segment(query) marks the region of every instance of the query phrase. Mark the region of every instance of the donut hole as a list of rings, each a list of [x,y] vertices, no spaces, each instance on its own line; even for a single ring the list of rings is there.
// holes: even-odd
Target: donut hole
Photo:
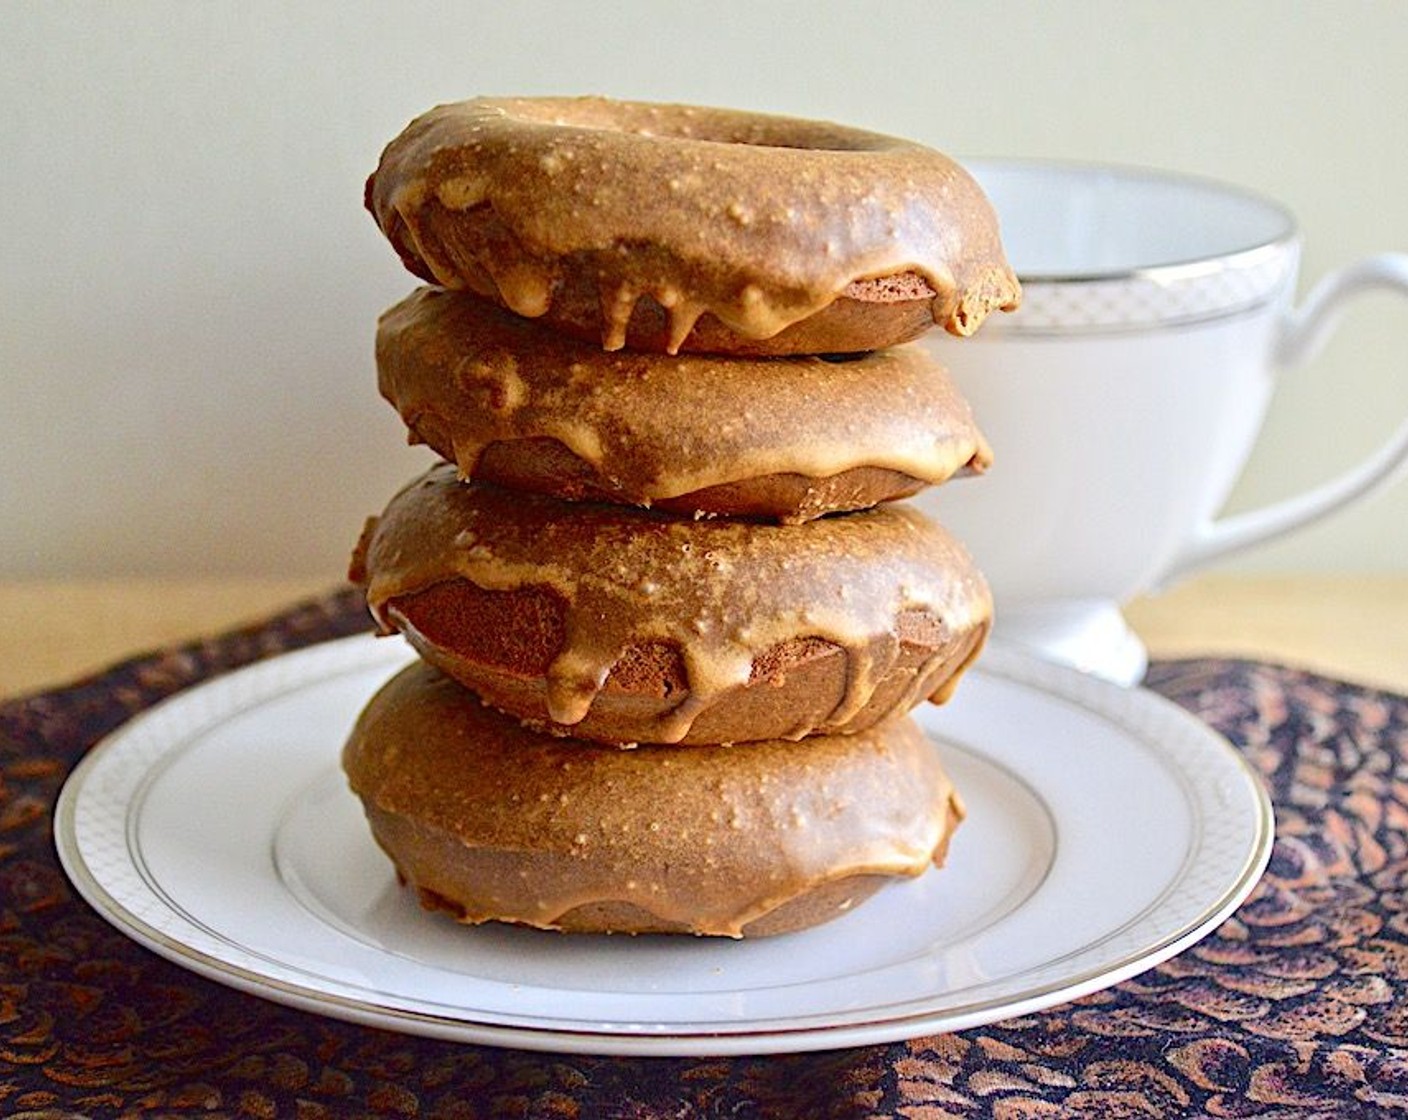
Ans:
[[[618,133],[656,140],[671,140],[735,146],[839,153],[890,150],[903,145],[895,139],[819,121],[757,114],[744,111],[674,105],[607,101],[598,97],[525,99],[504,102],[505,116],[510,120],[557,129]]]

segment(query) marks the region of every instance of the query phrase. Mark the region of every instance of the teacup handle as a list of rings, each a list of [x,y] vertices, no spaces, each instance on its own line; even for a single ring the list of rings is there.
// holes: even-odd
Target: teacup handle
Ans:
[[[1305,492],[1256,509],[1210,521],[1202,527],[1159,582],[1165,585],[1228,555],[1295,530],[1350,503],[1389,481],[1408,459],[1408,417],[1385,443],[1358,465]],[[1385,289],[1408,296],[1408,254],[1384,253],[1360,260],[1325,276],[1283,322],[1275,356],[1279,368],[1289,368],[1306,362],[1326,339],[1343,304],[1360,292]]]

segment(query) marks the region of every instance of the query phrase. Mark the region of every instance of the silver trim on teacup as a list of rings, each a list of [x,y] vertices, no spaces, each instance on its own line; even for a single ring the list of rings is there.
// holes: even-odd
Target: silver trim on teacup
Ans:
[[[1022,306],[1014,313],[988,318],[981,334],[1060,335],[1136,331],[1209,322],[1261,308],[1283,297],[1297,272],[1301,240],[1294,215],[1279,202],[1244,188],[1188,174],[1114,165],[1032,160],[980,160],[972,166],[980,179],[983,165],[998,173],[1015,169],[1082,171],[1156,183],[1179,183],[1242,199],[1264,209],[1277,229],[1274,235],[1227,251],[1120,269],[1040,273],[1016,267],[1023,289]]]
[[[1014,313],[988,319],[983,333],[1030,336],[1128,332],[1204,323],[1246,313],[1281,299],[1295,279],[1300,242],[1294,239],[1213,260],[1137,269],[1114,277],[1097,276],[1062,279],[1023,279],[1023,305]]]

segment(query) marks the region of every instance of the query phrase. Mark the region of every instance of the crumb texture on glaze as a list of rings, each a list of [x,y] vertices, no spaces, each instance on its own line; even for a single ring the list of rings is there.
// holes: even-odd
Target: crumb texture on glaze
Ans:
[[[411,435],[458,465],[462,477],[489,477],[507,455],[544,457],[529,441],[555,440],[580,463],[564,465],[560,497],[578,497],[571,484],[606,498],[644,506],[676,499],[690,513],[688,494],[751,482],[739,512],[720,499],[705,507],[710,514],[763,513],[794,522],[842,508],[860,508],[954,476],[986,470],[992,456],[968,406],[936,359],[920,346],[902,346],[838,361],[812,356],[761,358],[602,351],[467,294],[422,287],[381,315],[375,351],[382,395],[397,408]],[[894,493],[856,483],[831,487],[829,505],[817,498],[822,481],[863,468],[892,472]],[[808,479],[786,489],[776,475]]]
[[[931,744],[912,721],[902,717],[861,735],[718,748],[641,747],[633,752],[569,743],[533,732],[484,706],[439,672],[419,662],[397,674],[365,708],[347,742],[342,759],[353,790],[362,799],[376,837],[423,900],[471,923],[500,919],[539,927],[634,932],[673,930],[732,937],[810,925],[837,916],[888,878],[916,876],[941,860],[964,809]],[[781,927],[766,918],[791,911]],[[807,907],[813,895],[826,904]]]
[[[585,278],[598,306],[602,347],[621,349],[637,304],[648,299],[668,320],[664,348],[673,353],[687,346],[696,325],[706,315],[743,339],[767,339],[824,310],[854,285],[909,275],[923,281],[933,322],[958,335],[972,334],[991,311],[1016,307],[1021,291],[1003,253],[993,208],[970,175],[944,154],[912,142],[834,124],[731,110],[582,98],[477,99],[438,106],[417,118],[388,145],[367,184],[366,205],[409,269],[437,285],[477,291],[530,318],[548,314],[560,292]]]
[[[799,525],[762,525],[726,520],[690,520],[622,506],[561,501],[458,480],[454,466],[441,463],[407,486],[366,529],[354,555],[351,575],[365,586],[369,608],[385,631],[397,629],[396,601],[457,579],[489,592],[541,591],[562,606],[560,643],[545,668],[545,717],[569,732],[584,722],[618,662],[647,646],[677,650],[685,676],[681,693],[667,710],[652,718],[643,741],[676,742],[685,740],[699,717],[751,682],[765,655],[786,642],[820,640],[844,652],[844,685],[835,704],[776,734],[794,737],[846,726],[868,707],[880,687],[894,688],[896,668],[906,654],[904,623],[918,617],[932,629],[923,663],[905,668],[906,691],[892,697],[889,707],[907,710],[926,696],[943,700],[980,648],[991,623],[992,601],[985,581],[960,543],[910,505],[894,504]]]

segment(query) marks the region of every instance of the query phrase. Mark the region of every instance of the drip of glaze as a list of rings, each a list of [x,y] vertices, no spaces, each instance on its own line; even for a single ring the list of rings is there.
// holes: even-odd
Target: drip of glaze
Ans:
[[[622,507],[571,504],[459,482],[452,466],[442,464],[401,493],[365,537],[359,552],[370,608],[384,626],[387,602],[448,579],[462,578],[487,590],[549,588],[565,605],[566,639],[548,672],[549,712],[555,722],[569,728],[586,716],[612,669],[628,649],[647,643],[672,644],[683,656],[689,694],[652,729],[652,741],[679,742],[700,714],[747,680],[754,664],[765,652],[791,639],[819,638],[840,648],[847,658],[844,693],[830,719],[797,731],[801,735],[862,710],[896,665],[899,619],[906,610],[923,610],[955,634],[985,633],[991,605],[986,586],[962,548],[937,526],[906,506],[890,506],[798,526],[758,526],[726,521],[688,522]],[[843,607],[818,608],[818,596],[834,596],[840,587],[848,590]]]
[[[579,907],[624,902],[697,933],[737,937],[757,919],[829,882],[860,876],[913,876],[942,861],[950,835],[964,811],[929,741],[907,718],[849,736],[815,738],[801,745],[777,741],[706,750],[649,746],[630,752],[563,741],[533,732],[467,698],[463,690],[421,663],[395,677],[368,703],[349,739],[342,758],[353,790],[364,800],[373,828],[408,880],[465,921],[505,920],[552,928]]]
[[[896,347],[839,364],[814,357],[755,359],[692,355],[674,358],[630,352],[610,354],[513,316],[471,296],[422,288],[381,316],[376,351],[381,390],[414,432],[454,457],[464,477],[472,477],[484,449],[493,442],[548,437],[559,441],[602,476],[615,480],[627,498],[644,504],[775,472],[823,478],[862,466],[888,468],[933,484],[963,470],[984,470],[991,456],[970,409],[929,351],[919,346]],[[673,311],[687,316],[682,302]]]
[[[416,272],[450,288],[488,286],[521,315],[543,314],[570,267],[595,275],[609,304],[603,338],[608,349],[619,342],[628,309],[647,291],[679,293],[669,310],[671,343],[677,348],[691,321],[707,310],[744,338],[767,338],[832,303],[853,281],[914,272],[930,284],[935,320],[954,333],[971,333],[988,309],[1016,306],[1020,291],[1003,255],[992,207],[970,176],[946,156],[919,145],[843,126],[716,110],[693,110],[590,99],[481,99],[438,107],[416,119],[387,148],[367,190],[371,212]],[[493,236],[465,231],[460,218],[492,215]]]

